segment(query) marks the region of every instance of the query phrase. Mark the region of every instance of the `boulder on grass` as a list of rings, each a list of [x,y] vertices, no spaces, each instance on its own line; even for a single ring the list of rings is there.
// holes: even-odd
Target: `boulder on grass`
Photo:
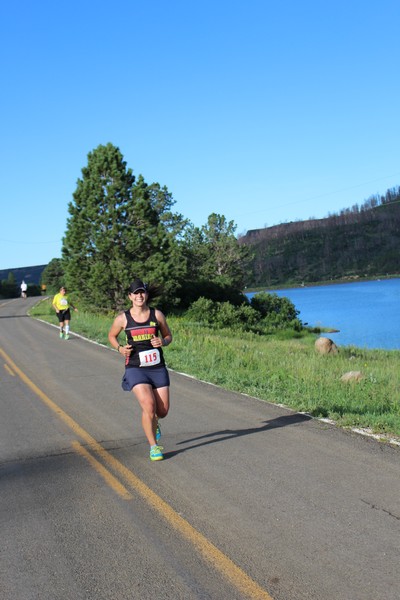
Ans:
[[[315,344],[315,348],[318,353],[323,355],[330,354],[336,354],[338,353],[338,349],[334,342],[330,339],[325,337],[320,337],[316,340]]]

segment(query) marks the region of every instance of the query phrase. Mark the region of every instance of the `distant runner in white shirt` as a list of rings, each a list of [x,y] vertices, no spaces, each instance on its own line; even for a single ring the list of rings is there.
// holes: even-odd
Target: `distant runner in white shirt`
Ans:
[[[27,296],[27,287],[28,287],[25,281],[23,280],[20,287],[21,289],[21,296],[22,298],[26,298]]]

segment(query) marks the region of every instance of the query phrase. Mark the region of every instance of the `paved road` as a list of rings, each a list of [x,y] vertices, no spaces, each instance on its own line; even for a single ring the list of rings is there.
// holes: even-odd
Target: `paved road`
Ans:
[[[140,413],[132,395],[120,390],[121,356],[72,335],[69,341],[59,340],[57,329],[25,316],[32,299],[0,302],[0,600],[156,600],[227,599],[262,598],[266,600],[398,600],[400,596],[400,450],[268,404],[194,380],[177,373],[171,373],[172,410],[162,425],[166,460],[151,464],[140,424]]]

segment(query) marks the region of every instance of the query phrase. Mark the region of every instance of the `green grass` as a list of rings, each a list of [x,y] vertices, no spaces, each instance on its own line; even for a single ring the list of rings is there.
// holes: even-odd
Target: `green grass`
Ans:
[[[168,366],[172,369],[218,385],[229,390],[240,392],[319,417],[333,419],[339,426],[368,428],[374,433],[400,436],[400,351],[364,350],[354,347],[341,347],[338,355],[324,356],[316,354],[314,347],[316,336],[306,331],[300,332],[287,331],[265,336],[229,330],[215,330],[190,322],[183,317],[169,316],[168,321],[175,340],[165,351]],[[107,334],[115,315],[104,316],[81,312],[72,314],[71,330],[103,344],[108,344]],[[40,303],[32,309],[31,315],[56,324],[55,315],[48,300]],[[364,378],[358,383],[344,383],[340,381],[341,376],[348,371],[362,371]]]

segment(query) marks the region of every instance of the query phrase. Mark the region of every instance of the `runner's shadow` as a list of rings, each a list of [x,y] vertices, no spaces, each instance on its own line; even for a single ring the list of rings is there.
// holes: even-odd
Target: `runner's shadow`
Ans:
[[[256,427],[247,429],[242,429],[234,430],[230,429],[222,430],[187,439],[177,443],[177,445],[186,444],[193,442],[200,442],[181,449],[165,453],[164,458],[170,458],[182,452],[183,452],[204,446],[261,432],[305,422],[313,419],[310,415],[298,413],[294,414],[281,416],[270,420],[264,421],[265,424],[260,427]]]

